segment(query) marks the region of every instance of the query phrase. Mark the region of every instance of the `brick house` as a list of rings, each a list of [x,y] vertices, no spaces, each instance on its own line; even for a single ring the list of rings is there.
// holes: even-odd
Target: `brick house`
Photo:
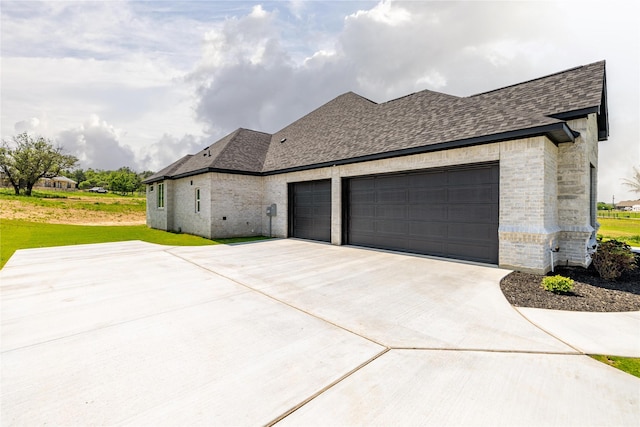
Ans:
[[[240,128],[198,153],[183,157],[147,179],[147,222],[150,227],[190,233],[210,238],[258,235],[299,238],[423,254],[487,263],[525,271],[548,272],[552,263],[588,266],[595,239],[598,142],[608,138],[605,62],[601,61],[481,94],[461,98],[427,90],[378,104],[349,91],[273,134]],[[267,207],[276,208],[270,217]]]

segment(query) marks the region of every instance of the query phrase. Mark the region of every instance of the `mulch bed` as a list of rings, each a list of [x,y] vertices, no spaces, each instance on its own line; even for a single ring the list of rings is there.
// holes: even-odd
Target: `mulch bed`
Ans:
[[[573,291],[565,294],[557,294],[544,290],[541,286],[543,275],[532,274],[519,272],[513,272],[503,278],[500,284],[503,294],[512,305],[519,307],[527,307],[573,311],[607,312],[640,311],[640,255],[636,255],[636,269],[626,273],[616,281],[608,281],[600,278],[593,265],[587,269],[579,267],[556,267],[554,272],[546,275],[561,275],[575,280]]]

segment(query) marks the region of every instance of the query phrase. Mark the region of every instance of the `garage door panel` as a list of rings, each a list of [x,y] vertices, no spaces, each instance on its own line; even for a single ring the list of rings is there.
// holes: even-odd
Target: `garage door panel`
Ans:
[[[449,171],[448,176],[448,184],[451,185],[480,184],[490,184],[495,182],[495,174],[491,168],[492,167],[477,167],[464,170]]]
[[[451,188],[448,191],[448,201],[452,203],[470,203],[485,202],[488,200],[492,200],[493,190],[491,186],[477,186],[463,186]]]
[[[353,194],[357,193],[361,191],[371,192],[374,187],[374,183],[375,181],[373,177],[363,177],[356,180],[350,182],[350,192]]]
[[[433,205],[431,204],[425,205],[427,204],[412,204],[408,206],[408,214],[407,216],[409,220],[434,221],[446,221],[448,213],[448,206],[444,204]]]
[[[380,204],[395,204],[399,202],[407,202],[407,189],[395,189],[391,190],[385,189],[383,190],[379,190],[376,194],[376,202]]]
[[[467,241],[471,241],[475,240],[480,241],[485,241],[491,238],[492,234],[495,230],[495,226],[491,225],[473,224],[467,224],[461,223],[459,224],[448,224],[447,230],[448,228],[447,234],[450,239],[459,239]]]
[[[381,235],[392,235],[399,234],[406,235],[408,231],[408,225],[405,221],[389,220],[375,220],[374,225],[375,231],[379,233],[383,238],[385,237]],[[391,236],[385,236],[388,238]]]
[[[365,203],[375,203],[375,191],[355,191],[350,193],[350,198],[349,196],[350,203],[354,204]]]
[[[384,218],[406,220],[407,216],[407,205],[379,205],[375,207],[375,215],[377,218],[382,217]]]
[[[374,218],[376,213],[376,206],[372,204],[352,204],[352,213],[354,217],[359,218]]]
[[[322,192],[320,193],[313,193],[312,198],[313,196],[313,203],[315,204],[328,205],[330,206],[331,198],[331,193],[329,192]]]
[[[331,231],[331,184],[330,180],[324,180],[320,181],[313,181],[294,183],[290,184],[289,188],[290,194],[290,213],[289,217],[290,223],[290,235],[294,237],[324,241],[330,241]]]
[[[491,257],[492,252],[497,251],[497,246],[476,245],[467,242],[463,243],[450,243],[447,244],[447,253],[453,253],[457,254],[459,258],[472,260],[480,262],[492,263],[496,262],[492,256]]]
[[[409,188],[424,188],[424,183],[427,179],[432,188],[433,187],[443,186],[447,185],[448,179],[447,175],[443,174],[439,171],[426,172],[422,171],[424,172],[410,173],[408,177]]]
[[[409,232],[411,236],[419,236],[423,239],[445,239],[448,234],[448,224],[441,222],[421,222],[413,221],[409,223]]]
[[[447,192],[445,188],[410,188],[409,191],[409,202],[414,203],[441,203],[447,201]]]
[[[368,233],[375,234],[375,230],[374,219],[357,218],[352,220],[350,224],[350,228],[354,233],[358,233],[358,235]]]
[[[492,213],[494,212],[493,206],[488,204],[470,204],[466,205],[463,204],[459,205],[450,205],[448,209],[448,220],[454,222],[486,223],[492,223],[493,221]]]
[[[413,253],[427,254],[437,256],[446,256],[446,245],[445,241],[441,240],[427,240],[427,241],[420,239],[408,239],[405,251],[406,250]]]
[[[375,180],[375,185],[376,189],[380,190],[389,189],[403,189],[403,190],[407,188],[407,175],[394,175],[396,176],[391,176],[385,177],[388,179],[380,180]]]
[[[495,163],[400,174],[348,179],[346,186],[348,197],[346,232],[346,241],[351,244],[390,249],[494,263],[498,262],[499,176],[499,165]]]

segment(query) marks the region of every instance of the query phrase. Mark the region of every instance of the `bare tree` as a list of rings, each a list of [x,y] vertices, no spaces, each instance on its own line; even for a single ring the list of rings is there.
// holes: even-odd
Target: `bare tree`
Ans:
[[[3,140],[0,149],[0,169],[14,188],[15,194],[19,194],[23,188],[25,195],[31,195],[33,187],[40,178],[52,178],[58,176],[62,170],[71,168],[79,161],[75,156],[63,154],[61,146],[55,147],[50,141],[42,137],[33,138],[25,132],[13,137],[11,143]]]

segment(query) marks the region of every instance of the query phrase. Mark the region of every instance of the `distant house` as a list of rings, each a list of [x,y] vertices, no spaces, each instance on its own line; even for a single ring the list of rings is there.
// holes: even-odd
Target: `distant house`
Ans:
[[[35,189],[39,189],[60,190],[69,191],[77,189],[77,183],[73,180],[63,176],[59,176],[52,178],[42,178],[37,181],[34,186]],[[0,172],[0,185],[3,187],[12,187],[10,180],[3,174],[5,173]]]
[[[73,180],[69,178],[62,176],[59,176],[51,178],[42,178],[38,180],[34,188],[38,188],[58,190],[73,190],[77,189],[77,183]]]
[[[487,263],[526,271],[547,272],[553,262],[585,266],[590,263],[590,251],[595,243],[598,157],[598,142],[608,139],[607,95],[604,60],[478,95],[459,97],[427,90],[379,104],[349,91],[273,134],[240,128],[194,155],[187,155],[145,180],[147,187],[147,224],[154,228],[186,232],[211,238],[268,234],[422,254]]]
[[[615,208],[621,210],[636,211],[640,211],[640,200],[631,200],[627,201],[622,201],[615,204]]]

